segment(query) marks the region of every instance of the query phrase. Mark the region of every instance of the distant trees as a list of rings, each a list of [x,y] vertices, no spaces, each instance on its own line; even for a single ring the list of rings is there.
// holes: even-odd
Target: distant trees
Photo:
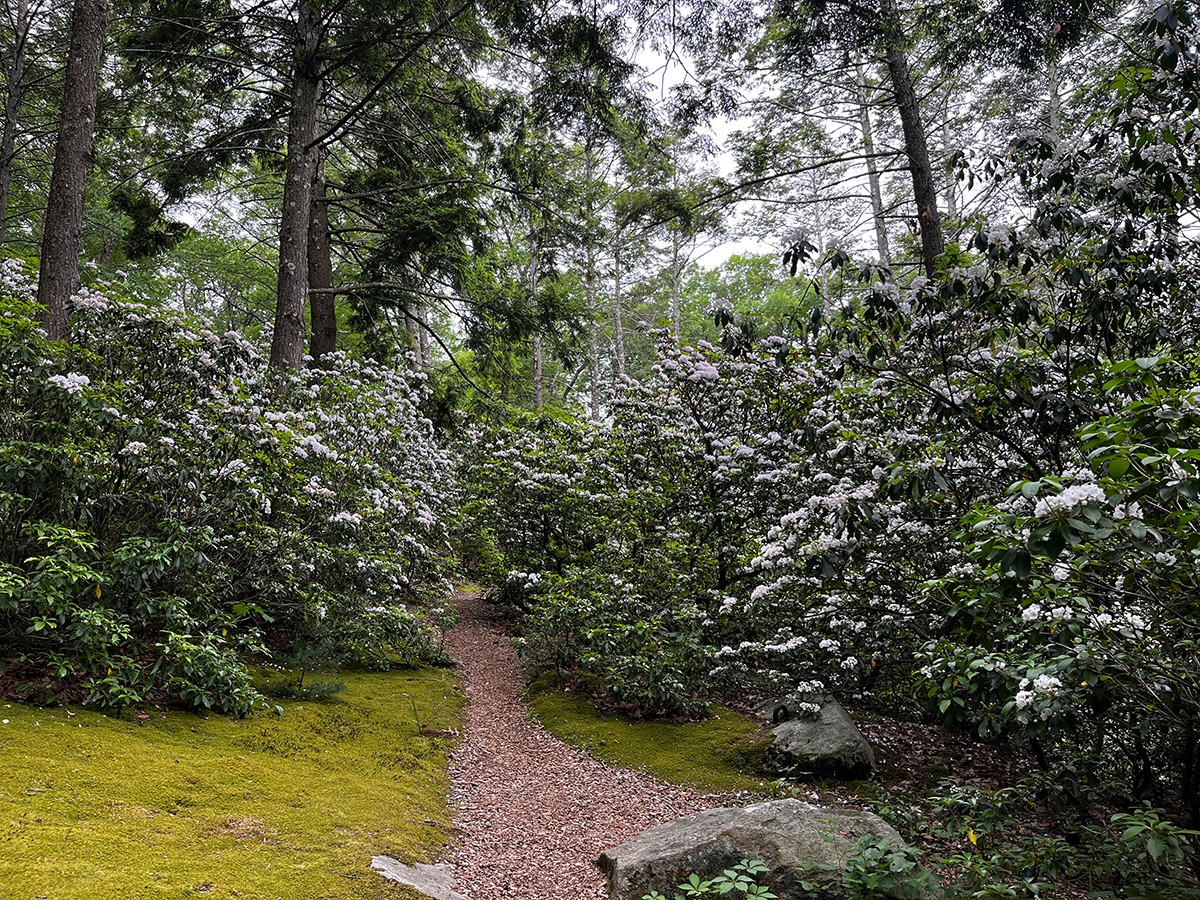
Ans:
[[[187,265],[174,265],[172,249],[193,236],[211,250],[216,235],[245,260],[252,291],[227,290],[228,259],[209,287],[192,282],[188,303],[244,304],[235,318],[270,329],[272,364],[288,369],[345,347],[385,356],[411,346],[420,367],[480,348],[483,334],[530,345],[475,354],[474,363],[529,364],[533,403],[550,367],[565,365],[557,390],[586,391],[594,416],[604,407],[602,384],[628,370],[635,322],[665,318],[680,338],[691,242],[715,233],[728,204],[769,202],[777,211],[771,235],[801,237],[824,249],[874,233],[875,254],[893,277],[917,260],[928,278],[945,247],[942,213],[970,218],[993,193],[949,189],[951,159],[966,160],[947,120],[952,107],[982,102],[988,89],[958,97],[964,67],[1032,65],[1088,38],[1087,16],[1074,7],[1049,39],[1026,19],[1059,15],[1056,11],[969,7],[959,23],[920,7],[883,0],[876,11],[781,1],[763,18],[725,4],[697,4],[685,22],[671,23],[641,8],[641,37],[696,58],[698,81],[675,90],[670,127],[648,116],[631,68],[614,49],[632,36],[615,17],[589,9],[459,5],[448,10],[383,3],[267,5],[237,10],[220,1],[162,2],[120,16],[111,31],[113,79],[103,85],[83,250],[109,277],[132,261],[154,259],[165,277],[156,285],[144,265],[129,275],[153,297],[165,297],[167,282],[198,278],[203,254],[180,251]],[[741,169],[733,178],[705,171],[688,128],[706,115],[731,109],[737,85],[756,85],[751,104],[759,125],[737,145]],[[530,327],[537,285],[523,304],[512,303],[496,240],[527,242],[540,233],[540,247],[515,248],[526,260],[525,283],[549,284],[546,251],[553,244],[567,279],[542,297],[557,307],[562,336]],[[17,36],[6,51],[6,140],[21,144],[24,44]],[[506,53],[520,69],[535,58],[539,73],[527,99],[479,75],[500,70]],[[541,224],[503,236],[506,207],[521,203]],[[11,10],[15,32],[47,11],[22,0]],[[195,218],[200,201],[231,224],[219,229]],[[1059,123],[1072,103],[1055,87],[1047,98]],[[47,245],[46,284],[61,279],[54,246]],[[259,285],[267,266],[274,272],[274,298],[266,304]],[[984,26],[995,32],[985,42],[953,38]],[[540,158],[530,133],[558,147]],[[932,78],[944,81],[935,95],[916,101]],[[56,225],[46,231],[51,243],[72,233]],[[649,300],[658,279],[665,312]],[[12,175],[13,149],[0,173]]]

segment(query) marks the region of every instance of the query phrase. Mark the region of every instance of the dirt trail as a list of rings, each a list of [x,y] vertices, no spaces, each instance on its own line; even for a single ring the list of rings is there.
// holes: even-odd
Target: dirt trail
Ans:
[[[451,767],[456,824],[462,832],[451,856],[458,891],[475,900],[584,900],[607,897],[605,877],[593,863],[598,854],[652,826],[721,803],[723,798],[660,782],[642,774],[609,768],[553,737],[529,717],[528,705],[519,699],[521,673],[518,658],[493,608],[473,593],[457,598],[461,620],[449,635],[450,652],[463,668],[468,708],[464,740],[453,756]]]

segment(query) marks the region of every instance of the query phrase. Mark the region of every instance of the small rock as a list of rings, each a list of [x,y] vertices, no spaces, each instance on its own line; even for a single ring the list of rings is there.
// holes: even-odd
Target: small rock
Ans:
[[[438,867],[419,863],[411,867],[387,856],[372,856],[371,867],[387,879],[414,887],[433,900],[469,900],[465,896],[454,891],[455,881],[449,874]]]
[[[774,744],[767,754],[767,764],[776,771],[785,772],[796,767],[816,775],[841,779],[867,778],[875,768],[874,751],[841,705],[831,695],[819,695],[811,700],[820,707],[820,712],[790,719],[772,729]]]

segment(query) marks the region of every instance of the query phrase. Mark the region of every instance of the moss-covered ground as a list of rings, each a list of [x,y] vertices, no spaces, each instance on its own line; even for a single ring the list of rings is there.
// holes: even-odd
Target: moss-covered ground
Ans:
[[[763,755],[771,740],[764,739],[755,720],[723,707],[713,707],[713,719],[681,725],[661,720],[634,721],[618,713],[605,713],[578,695],[557,689],[552,676],[545,676],[531,683],[527,692],[534,715],[549,732],[608,764],[646,772],[664,781],[714,791],[763,790]]]
[[[279,701],[283,713],[261,711],[243,720],[146,707],[121,712],[0,704],[0,842],[0,900],[205,897],[274,900],[278,898],[414,898],[422,895],[382,879],[369,868],[372,854],[390,855],[405,862],[431,861],[448,840],[450,822],[446,806],[448,738],[422,733],[456,725],[463,702],[451,670],[419,669],[377,673],[338,673],[347,690],[325,701]]]

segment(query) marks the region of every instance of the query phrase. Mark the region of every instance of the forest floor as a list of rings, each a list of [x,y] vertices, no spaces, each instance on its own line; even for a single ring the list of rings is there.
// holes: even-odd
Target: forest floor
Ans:
[[[452,756],[451,768],[455,823],[461,834],[451,856],[458,891],[476,900],[582,900],[607,896],[605,878],[593,862],[599,854],[648,828],[703,809],[740,802],[733,794],[710,794],[662,782],[644,774],[609,767],[549,734],[532,716],[528,705],[520,697],[523,683],[521,666],[497,609],[469,590],[458,597],[460,620],[449,636],[450,652],[461,664],[468,703],[463,741]]]

